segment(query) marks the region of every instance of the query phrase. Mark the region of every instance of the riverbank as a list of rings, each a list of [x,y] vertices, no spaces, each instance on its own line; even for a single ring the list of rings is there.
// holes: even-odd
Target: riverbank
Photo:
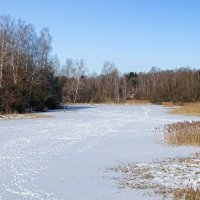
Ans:
[[[54,117],[46,113],[26,113],[24,114],[10,114],[0,115],[0,120],[5,120],[20,119],[35,119],[46,118],[50,118]]]
[[[195,116],[200,116],[200,102],[197,102],[193,103],[184,103],[183,105],[175,106],[171,111],[172,114],[186,115]]]

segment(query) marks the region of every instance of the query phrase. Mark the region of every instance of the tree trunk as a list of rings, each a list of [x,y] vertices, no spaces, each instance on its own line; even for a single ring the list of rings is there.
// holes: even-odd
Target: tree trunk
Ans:
[[[3,69],[4,55],[4,47],[5,37],[4,39],[5,32],[3,28],[2,40],[1,47],[1,54],[0,69],[0,88],[2,88],[2,83],[3,73]]]

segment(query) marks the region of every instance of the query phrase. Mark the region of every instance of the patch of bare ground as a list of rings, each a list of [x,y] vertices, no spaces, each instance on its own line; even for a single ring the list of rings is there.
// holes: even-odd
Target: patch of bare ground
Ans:
[[[199,116],[200,116],[200,102],[195,102],[197,103],[189,103],[180,105],[173,107],[172,108],[170,112],[170,113],[175,114],[184,115]]]
[[[155,129],[156,136],[158,144],[159,143],[164,143],[169,145],[173,145],[182,146],[180,145],[200,146],[200,121],[193,121],[191,122],[185,121],[181,122],[178,122],[170,124],[166,124],[160,127],[156,128]]]
[[[5,120],[20,119],[33,119],[48,118],[53,118],[53,116],[47,114],[31,113],[27,113],[23,114],[14,114],[0,115],[0,120],[3,119],[1,120]]]
[[[200,184],[200,153],[196,153],[190,157],[184,157],[170,158],[158,161],[155,161],[151,163],[130,163],[108,169],[111,171],[119,175],[118,182],[118,188],[144,189],[147,193],[151,194],[161,195],[163,199],[172,199],[177,200],[181,199],[190,200],[196,200],[200,198],[198,188]],[[198,198],[189,198],[189,193],[191,197],[193,194],[198,195]]]

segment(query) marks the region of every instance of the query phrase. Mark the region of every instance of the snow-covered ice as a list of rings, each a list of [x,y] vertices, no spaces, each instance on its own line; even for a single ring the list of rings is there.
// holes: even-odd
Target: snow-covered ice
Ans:
[[[120,106],[97,105],[89,106],[84,105],[82,106],[72,106],[71,109],[65,112],[62,110],[53,111],[49,114],[55,117],[51,118],[27,119],[0,120],[0,200],[31,200],[35,199],[52,200],[122,200],[137,199],[135,200],[154,199],[159,199],[159,197],[154,197],[144,196],[142,191],[138,191],[128,189],[118,190],[117,183],[113,178],[113,174],[106,171],[107,168],[119,165],[129,162],[143,162],[147,163],[159,158],[163,158],[188,155],[197,151],[199,149],[192,147],[171,147],[159,145],[155,143],[154,128],[166,123],[187,120],[195,120],[195,117],[171,115],[167,113],[167,109],[160,106],[151,105],[135,106],[124,105]]]

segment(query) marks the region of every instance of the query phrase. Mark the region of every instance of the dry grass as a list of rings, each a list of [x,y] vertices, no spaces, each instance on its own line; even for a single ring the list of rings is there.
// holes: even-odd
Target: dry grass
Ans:
[[[161,136],[161,140],[165,142],[164,143],[172,145],[176,145],[180,146],[181,145],[185,145],[200,146],[200,121],[193,121],[191,122],[186,121],[182,122],[178,122],[170,124],[167,124],[159,128],[156,128],[156,132],[163,133],[163,139]]]
[[[162,102],[162,104],[161,105],[165,107],[174,107],[176,105],[172,102]]]
[[[200,200],[200,192],[199,188],[195,189],[194,189],[191,187],[184,189],[175,189],[173,193],[173,200]]]
[[[53,116],[48,114],[40,114],[36,113],[38,114],[34,113],[36,114],[25,114],[25,118],[27,115],[27,118],[35,119],[44,118],[53,118]]]
[[[175,114],[189,115],[194,116],[200,116],[200,102],[195,102],[197,103],[192,103],[184,104],[181,106],[177,106],[173,108],[170,112],[170,113]]]
[[[200,171],[199,167],[200,163],[200,153],[196,153],[187,157],[182,157],[168,158],[161,160],[157,160],[150,163],[146,162],[138,163],[129,163],[107,169],[115,173],[113,178],[117,181],[118,187],[121,189],[128,188],[133,189],[144,190],[144,193],[152,196],[158,195],[162,197],[162,199],[185,200],[200,200],[200,192],[198,188],[200,187]]]
[[[70,104],[66,103],[66,105],[96,105],[94,104],[99,105],[126,105],[124,104],[129,105],[140,105],[153,104],[148,100],[125,100],[127,101],[122,101],[118,102],[114,101],[107,101],[99,103],[93,103],[95,102],[87,103],[80,103]]]
[[[126,104],[133,105],[141,105],[150,104],[152,103],[148,100],[128,100],[127,99]]]
[[[48,118],[52,118],[53,116],[47,114],[31,113],[27,113],[23,114],[14,114],[0,115],[0,119],[6,120],[17,119],[33,119]]]

